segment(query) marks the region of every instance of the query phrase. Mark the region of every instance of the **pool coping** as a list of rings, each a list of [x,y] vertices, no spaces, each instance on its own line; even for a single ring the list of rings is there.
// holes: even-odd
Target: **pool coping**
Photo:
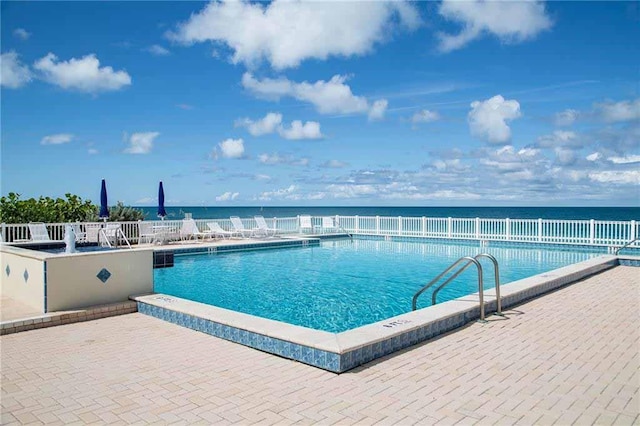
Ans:
[[[339,333],[322,331],[255,316],[163,294],[131,296],[137,303],[139,312],[218,337],[337,373],[341,373],[378,358],[427,340],[460,327],[481,317],[477,294],[470,295]],[[508,308],[589,276],[627,262],[635,266],[640,262],[635,258],[604,255],[510,283],[501,288],[502,308]],[[485,290],[484,297],[487,316],[496,310],[495,289]]]

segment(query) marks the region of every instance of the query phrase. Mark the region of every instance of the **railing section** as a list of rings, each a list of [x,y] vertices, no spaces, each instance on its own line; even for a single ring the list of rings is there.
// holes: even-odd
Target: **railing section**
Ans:
[[[487,241],[491,240],[500,241],[527,242],[618,247],[640,236],[640,221],[555,220],[543,219],[443,218],[422,217],[348,216],[332,216],[341,229],[354,234],[422,237]],[[28,224],[1,224],[2,242],[17,242],[30,240]],[[299,217],[274,218],[265,218],[269,227],[276,228],[279,234],[291,234],[299,232]],[[130,241],[137,242],[141,222],[120,222],[122,231]],[[196,223],[201,232],[208,229],[207,222],[217,222],[224,230],[234,230],[230,219],[195,219]],[[170,230],[178,237],[183,220],[144,221]],[[63,240],[66,223],[48,223],[47,228],[51,240]],[[80,223],[83,232],[104,226],[104,222]],[[257,226],[254,218],[242,218],[244,228],[251,229]],[[316,229],[321,228],[322,217],[312,217],[312,223]],[[636,243],[631,247],[640,247],[640,243]]]

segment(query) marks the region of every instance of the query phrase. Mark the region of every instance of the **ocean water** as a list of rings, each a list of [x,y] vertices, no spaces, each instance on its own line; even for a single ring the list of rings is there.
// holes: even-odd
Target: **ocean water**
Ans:
[[[640,220],[640,207],[400,207],[373,207],[369,206],[351,207],[338,206],[332,207],[308,207],[304,206],[290,207],[280,207],[276,206],[264,207],[196,207],[185,206],[181,207],[166,207],[168,219],[182,219],[185,213],[191,213],[194,219],[220,219],[235,215],[244,218],[249,218],[255,215],[262,215],[266,217],[292,217],[302,214],[317,216],[337,215],[350,216],[356,215],[367,216],[439,217],[476,218],[548,219],[567,220],[571,219],[582,220],[592,219],[597,220]],[[157,207],[137,207],[145,211],[147,219],[156,219]]]

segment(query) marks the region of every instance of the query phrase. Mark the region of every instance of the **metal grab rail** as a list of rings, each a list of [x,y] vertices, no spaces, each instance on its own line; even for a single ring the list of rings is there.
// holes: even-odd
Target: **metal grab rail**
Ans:
[[[416,293],[413,297],[412,302],[412,309],[414,312],[417,308],[417,300],[420,295],[429,288],[433,286],[437,281],[450,271],[461,263],[466,260],[468,262],[460,270],[447,280],[447,283],[457,276],[472,263],[475,264],[478,270],[478,280],[480,304],[480,319],[484,320],[483,286],[482,271],[482,267],[478,261],[474,258],[469,256],[466,256],[459,259]]]
[[[640,239],[640,237],[636,238],[633,238],[635,239],[629,241],[614,251],[614,255],[616,255],[617,256],[620,251],[625,248],[631,245]]]
[[[497,314],[502,316],[501,307],[499,269],[498,263],[494,256],[487,253],[482,253],[474,257],[466,256],[459,259],[450,266],[444,271],[422,288],[413,296],[412,303],[412,310],[417,310],[417,300],[420,295],[439,281],[445,275],[463,262],[467,262],[435,290],[432,296],[432,304],[436,303],[437,293],[450,282],[458,276],[472,264],[475,264],[478,270],[478,288],[480,308],[480,320],[484,322],[485,316],[485,312],[483,288],[483,275],[482,266],[476,258],[483,257],[489,258],[494,263],[497,308]]]
[[[474,260],[483,257],[487,258],[491,260],[494,266],[494,277],[496,296],[497,305],[497,309],[496,314],[502,316],[501,306],[500,289],[499,268],[497,259],[493,255],[486,253],[482,253],[474,256]],[[471,262],[469,262],[455,274],[438,287],[432,294],[432,305],[436,304],[437,293],[471,264]]]
[[[114,239],[114,243],[117,248],[118,245],[119,237],[123,237],[122,238],[130,250],[131,248],[130,243],[121,228],[101,228],[99,232],[100,238],[101,247],[105,247],[105,242],[107,247],[112,248],[113,246],[111,245],[110,238],[113,237]],[[110,231],[108,236],[107,231]],[[113,233],[110,232],[113,231]]]
[[[334,223],[338,228],[338,229],[343,231],[344,233],[348,235],[351,240],[353,241],[353,234],[352,234],[345,229],[339,222],[336,218],[334,218],[332,219]]]

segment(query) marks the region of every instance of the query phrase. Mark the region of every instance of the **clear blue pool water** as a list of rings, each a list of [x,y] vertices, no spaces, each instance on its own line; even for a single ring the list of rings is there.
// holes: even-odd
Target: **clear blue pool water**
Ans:
[[[323,241],[320,246],[241,252],[213,255],[176,256],[174,268],[155,269],[154,274],[154,291],[236,311],[320,330],[339,332],[392,317],[410,311],[412,297],[418,290],[460,257],[487,252],[499,259],[501,282],[504,284],[584,260],[598,254],[553,250],[500,248],[488,247],[481,251],[477,245],[447,245],[417,242],[403,242],[360,240]],[[438,294],[438,303],[477,292],[477,270],[471,267]],[[485,273],[484,288],[494,287],[492,263],[484,258],[481,262]],[[418,308],[431,305],[431,293],[427,290],[419,299]]]
[[[76,252],[81,253],[93,252],[102,251],[107,251],[114,250],[113,248],[97,246],[76,246]],[[44,248],[39,249],[37,250],[55,254],[61,254],[66,252],[65,247],[58,247],[54,248]]]

